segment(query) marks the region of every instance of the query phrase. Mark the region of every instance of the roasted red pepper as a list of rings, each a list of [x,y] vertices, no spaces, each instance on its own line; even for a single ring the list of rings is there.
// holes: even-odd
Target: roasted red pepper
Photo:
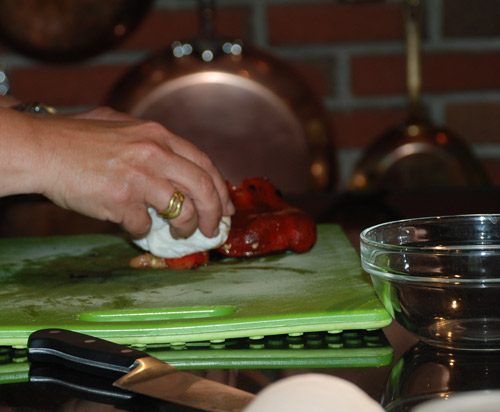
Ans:
[[[261,178],[252,178],[244,180],[239,186],[229,185],[230,196],[235,206],[236,212],[232,217],[230,233],[225,244],[212,252],[229,257],[253,257],[280,253],[288,250],[299,253],[308,251],[315,244],[317,236],[316,224],[307,213],[286,203],[277,190],[269,181]],[[132,267],[182,269],[196,268],[209,263],[209,252],[199,252],[179,258],[168,259],[156,257],[148,253],[135,257],[130,263]]]
[[[168,268],[173,269],[194,269],[200,266],[205,265],[209,263],[209,251],[199,252],[195,253],[179,258],[164,258],[165,262]]]
[[[228,239],[222,247],[218,248],[217,252],[229,257],[243,257],[260,256],[278,253],[290,250],[294,252],[306,252],[316,243],[317,231],[315,222],[307,213],[286,203],[277,190],[270,182],[262,178],[250,178],[245,180],[238,186],[229,186],[230,194],[237,212],[232,216],[231,227]]]
[[[194,269],[198,267],[209,263],[209,251],[204,252],[199,252],[178,258],[165,258],[157,257],[148,252],[135,257],[130,262],[130,266],[136,268],[158,268],[181,269]]]

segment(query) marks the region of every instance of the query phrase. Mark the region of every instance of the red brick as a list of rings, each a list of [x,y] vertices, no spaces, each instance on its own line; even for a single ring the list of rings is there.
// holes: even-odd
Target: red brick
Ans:
[[[424,59],[424,87],[430,91],[476,90],[489,90],[500,87],[500,78],[498,74],[500,70],[500,52],[487,52],[483,53],[449,53],[441,55],[432,55]]]
[[[149,14],[136,30],[120,47],[123,49],[156,49],[169,46],[172,41],[192,39],[200,34],[200,23],[198,14],[195,8],[187,10],[157,10]],[[241,38],[245,39],[249,38],[250,31],[249,27],[248,10],[244,9],[221,9],[216,11],[215,20],[215,34],[232,38]]]
[[[459,53],[427,54],[423,55],[423,92],[439,92],[485,90],[498,89],[500,85],[500,52],[479,52],[477,53]],[[352,58],[352,85],[353,93],[359,96],[384,95],[402,93],[406,91],[406,68],[404,55],[370,55],[368,56],[357,56]]]
[[[306,61],[294,61],[289,63],[299,74],[313,90],[318,96],[323,96],[331,95],[334,91],[334,86],[332,81],[334,69],[334,65],[332,61],[326,60],[310,60]]]
[[[128,68],[127,66],[89,66],[73,65],[59,66],[41,65],[36,67],[20,68],[12,71],[10,77],[12,84],[12,94],[21,100],[26,101],[38,100],[56,106],[74,106],[103,104],[118,78],[122,76]]]
[[[352,90],[355,95],[375,95],[394,94],[401,93],[406,91],[405,65],[405,58],[400,55],[369,55],[367,56],[354,56],[351,60],[351,78]]]
[[[443,5],[443,33],[444,37],[474,37],[500,35],[500,25],[497,18],[500,14],[500,2],[497,0],[444,0]]]
[[[332,2],[317,4],[313,3],[270,6],[268,10],[268,28],[269,40],[272,45],[304,44],[313,43],[346,42],[390,40],[402,39],[404,35],[403,20],[400,5],[396,4],[340,4]]]
[[[129,36],[120,47],[120,49],[155,49],[165,47],[175,39],[183,39],[188,38],[197,32],[197,16],[195,11],[189,10],[161,11],[157,10],[152,12],[146,16],[143,22]]]
[[[376,140],[381,134],[394,127],[399,123],[404,120],[407,114],[405,110],[391,109],[375,109],[373,110],[359,110],[341,111],[335,112],[330,114],[332,128],[336,143],[337,148],[341,149],[348,148],[366,148]]]
[[[471,103],[449,104],[446,109],[446,123],[450,129],[461,135],[467,141],[473,143],[498,143],[498,136],[500,136],[500,102],[471,102]]]

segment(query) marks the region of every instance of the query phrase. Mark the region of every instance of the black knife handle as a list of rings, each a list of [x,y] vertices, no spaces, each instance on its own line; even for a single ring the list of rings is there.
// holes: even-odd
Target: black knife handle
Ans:
[[[29,373],[29,380],[34,385],[47,385],[56,386],[64,388],[64,393],[69,396],[90,401],[115,405],[122,402],[127,402],[137,395],[113,386],[113,380],[105,377],[87,374],[60,365],[35,363],[31,365]]]
[[[28,359],[32,362],[55,363],[79,371],[96,375],[117,378],[133,370],[136,365],[136,359],[148,357],[146,353],[88,335],[62,329],[44,329],[32,333],[28,340]]]
[[[30,368],[30,380],[31,384],[42,388],[47,388],[51,386],[64,388],[64,395],[69,395],[70,397],[114,406],[121,411],[140,412],[200,412],[201,410],[157,399],[123,390],[112,385],[113,380],[104,377],[82,373],[59,365],[37,364],[33,364]]]

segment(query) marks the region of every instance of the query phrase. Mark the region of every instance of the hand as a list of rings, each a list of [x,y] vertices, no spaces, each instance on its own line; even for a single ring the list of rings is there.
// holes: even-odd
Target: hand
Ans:
[[[102,108],[77,115],[49,116],[32,116],[10,110],[0,109],[0,117],[9,119],[0,136],[3,143],[17,154],[8,161],[19,161],[17,180],[22,184],[5,186],[10,193],[41,193],[62,207],[99,219],[120,223],[133,237],[144,237],[149,230],[151,223],[146,207],[151,206],[160,212],[166,208],[174,191],[181,190],[186,196],[180,216],[170,221],[173,235],[179,237],[188,237],[198,226],[204,235],[211,237],[218,231],[218,223],[222,215],[230,215],[234,212],[225,181],[207,155],[191,143],[173,134],[157,123],[133,119],[128,115],[115,112],[110,109]],[[10,174],[3,174],[2,181],[8,178]]]

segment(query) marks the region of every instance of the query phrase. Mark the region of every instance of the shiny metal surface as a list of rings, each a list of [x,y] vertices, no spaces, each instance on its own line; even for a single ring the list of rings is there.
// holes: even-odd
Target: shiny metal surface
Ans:
[[[348,190],[399,189],[409,189],[437,187],[485,186],[489,184],[490,180],[481,163],[473,154],[465,142],[445,129],[436,127],[424,121],[417,121],[410,120],[388,131],[377,139],[366,151],[356,168],[348,184]]]
[[[137,360],[138,364],[133,371],[116,381],[114,385],[130,391],[181,404],[198,408],[202,410],[217,412],[237,412],[242,410],[247,404],[253,400],[254,395],[248,392],[185,372],[180,371],[169,365],[153,357],[146,357]]]
[[[381,403],[388,412],[411,411],[415,405],[433,399],[446,398],[452,394],[470,391],[487,391],[500,389],[499,373],[500,369],[500,361],[497,356],[492,354],[443,350],[434,349],[421,343],[417,343],[405,352],[401,358],[395,363],[388,377],[385,391],[382,397]]]
[[[319,99],[303,79],[284,61],[241,41],[220,38],[209,32],[191,40],[173,42],[172,46],[155,54],[130,71],[116,86],[108,100],[111,106],[140,118],[158,121],[177,134],[190,140],[208,153],[227,180],[235,185],[247,177],[267,177],[284,193],[298,193],[329,190],[335,187],[337,182],[337,168],[331,128]],[[211,27],[206,17],[213,18],[205,6],[202,10],[202,27]]]
[[[482,165],[470,149],[465,141],[448,130],[432,124],[426,116],[421,100],[422,77],[421,72],[421,31],[423,12],[420,0],[404,0],[404,10],[406,33],[407,59],[407,82],[409,102],[409,112],[407,120],[378,137],[367,149],[355,168],[347,186],[348,190],[354,191],[361,190],[434,187],[484,186],[490,184],[490,180]]]
[[[94,0],[2,0],[0,4],[0,36],[3,42],[17,51],[26,55],[44,60],[64,62],[79,60],[96,54],[114,46],[132,32],[151,6],[153,0],[108,0],[104,1]]]

